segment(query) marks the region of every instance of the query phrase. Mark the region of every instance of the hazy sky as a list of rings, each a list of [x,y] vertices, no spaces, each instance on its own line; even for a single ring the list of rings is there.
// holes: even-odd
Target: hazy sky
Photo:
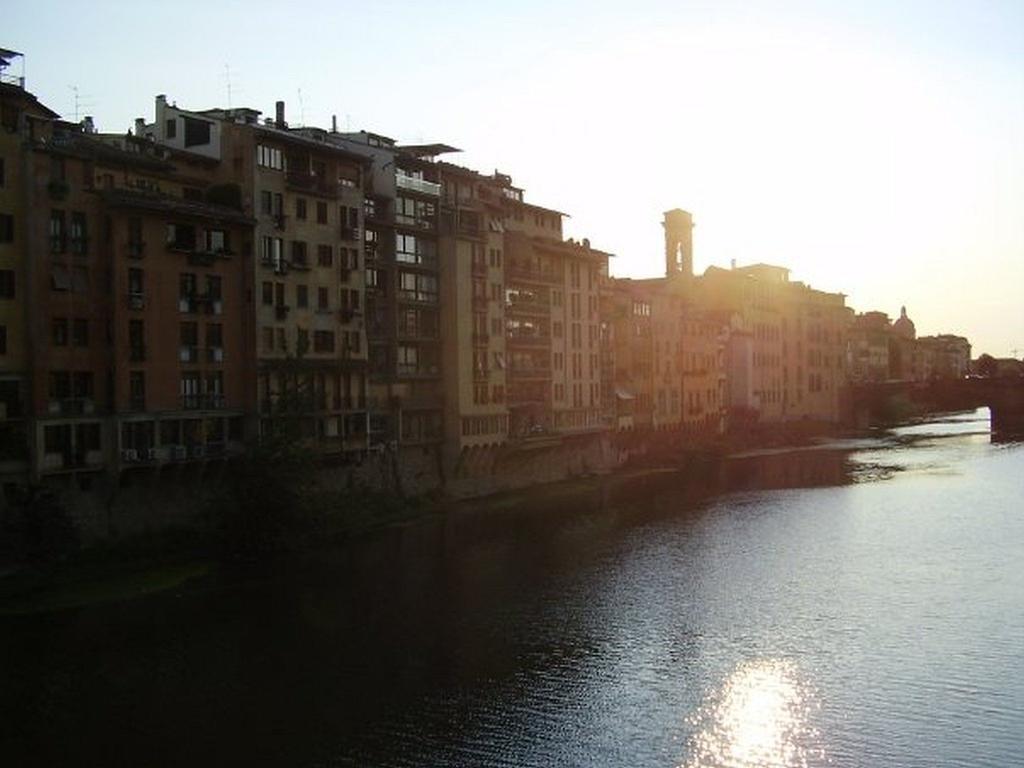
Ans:
[[[290,123],[327,126],[335,113],[341,128],[376,130],[402,141],[444,141],[466,150],[453,160],[481,170],[509,172],[532,201],[571,213],[566,232],[616,254],[613,275],[652,275],[662,270],[661,212],[674,206],[695,214],[696,267],[765,261],[789,266],[795,279],[845,294],[858,312],[877,308],[894,316],[905,303],[921,334],[958,331],[972,339],[976,353],[1024,350],[1024,2],[680,2],[365,3],[131,2],[58,3],[37,1],[5,8],[1,46],[25,52],[28,87],[52,108],[73,119],[77,85],[82,114],[93,114],[101,131],[127,131],[136,115],[153,120],[153,97],[160,92],[187,109],[228,105],[229,65],[232,102],[272,113],[275,99],[285,99]]]

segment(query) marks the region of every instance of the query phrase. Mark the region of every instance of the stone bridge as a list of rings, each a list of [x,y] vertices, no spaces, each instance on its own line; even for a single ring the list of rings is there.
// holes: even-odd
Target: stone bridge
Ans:
[[[891,423],[920,414],[967,410],[984,407],[990,408],[992,433],[1016,435],[1024,434],[1024,378],[973,378],[935,380],[930,382],[890,382],[855,384],[850,386],[847,419],[853,426],[862,427]]]

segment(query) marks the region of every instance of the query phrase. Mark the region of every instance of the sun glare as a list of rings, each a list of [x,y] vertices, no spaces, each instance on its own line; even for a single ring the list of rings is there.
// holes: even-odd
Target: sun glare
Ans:
[[[811,723],[809,715],[816,702],[808,687],[801,682],[794,664],[777,660],[761,660],[741,665],[688,721],[698,729],[689,744],[689,756],[684,768],[776,766],[784,768],[796,768],[825,762],[818,733]]]

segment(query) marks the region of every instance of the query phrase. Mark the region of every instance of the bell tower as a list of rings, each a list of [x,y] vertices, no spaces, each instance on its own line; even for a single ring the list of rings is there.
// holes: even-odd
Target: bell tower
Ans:
[[[666,278],[680,273],[688,277],[693,275],[693,254],[692,237],[693,221],[690,213],[681,209],[673,209],[664,213],[664,219],[663,224],[665,235]]]

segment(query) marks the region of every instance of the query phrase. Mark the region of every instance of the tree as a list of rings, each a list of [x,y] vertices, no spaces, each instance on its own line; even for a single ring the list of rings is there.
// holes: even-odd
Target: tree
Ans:
[[[990,355],[986,353],[981,355],[977,361],[976,370],[979,375],[985,377],[992,377],[996,376],[998,366],[996,360]]]

